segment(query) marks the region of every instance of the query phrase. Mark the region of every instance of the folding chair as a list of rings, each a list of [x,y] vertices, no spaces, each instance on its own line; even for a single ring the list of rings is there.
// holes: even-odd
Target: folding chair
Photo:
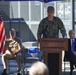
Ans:
[[[14,68],[14,67],[17,68],[17,63],[16,63],[16,60],[14,58],[7,60],[7,73],[10,74],[10,71],[12,68]],[[21,62],[20,60],[19,61]],[[17,69],[16,70],[17,70]]]
[[[0,53],[0,61],[2,59],[2,55]],[[2,66],[2,63],[0,63],[0,66]]]
[[[65,50],[64,61],[64,75],[65,75],[66,65],[67,61],[69,63],[70,69],[70,75],[72,75],[73,71],[73,66],[70,62],[68,58],[69,58],[68,55],[69,55],[67,50],[66,52]]]
[[[41,61],[42,57],[42,54],[40,57],[40,52],[38,47],[29,47],[28,50],[28,54],[33,55],[30,57],[26,57],[25,62],[25,64],[24,69],[26,69],[22,71],[26,71],[26,74],[28,74],[29,70],[28,70],[31,66],[31,65],[37,61]],[[34,57],[34,55],[35,55],[35,56]],[[24,74],[24,73],[23,72],[23,74]]]
[[[11,68],[9,67],[16,67],[17,69],[17,64],[15,58],[14,58],[7,60],[7,70],[8,74],[10,74],[10,70]],[[23,58],[22,54],[23,56],[23,52],[21,52],[20,51],[20,55],[18,55],[22,57],[19,59],[21,65],[21,69],[23,68],[23,64],[24,62],[22,58]],[[23,47],[22,50],[23,51]],[[14,62],[16,63],[13,63]],[[23,70],[21,70],[21,71],[22,71]]]
[[[67,69],[69,68],[65,66],[68,64],[69,64],[70,67],[70,63],[68,59],[64,56],[64,75],[65,75],[66,69]]]

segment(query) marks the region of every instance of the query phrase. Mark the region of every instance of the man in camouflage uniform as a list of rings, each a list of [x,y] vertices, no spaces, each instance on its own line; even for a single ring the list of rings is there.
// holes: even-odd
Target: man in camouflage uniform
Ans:
[[[63,22],[60,20],[60,18],[54,16],[54,7],[50,6],[48,7],[47,12],[48,13],[48,16],[45,18],[41,20],[40,24],[39,23],[38,32],[37,33],[38,42],[40,38],[59,38],[59,29],[61,31],[62,35],[64,37],[66,36],[66,30],[65,30]],[[51,56],[49,56],[48,61],[49,61],[49,63],[51,63],[51,61],[49,61],[49,59]],[[51,69],[53,71],[53,69],[48,66],[49,70]],[[55,75],[56,74],[56,72],[53,72],[52,74]],[[52,56],[52,59],[55,59],[54,56]],[[52,73],[49,71],[49,75]],[[58,57],[56,59],[59,60]],[[51,53],[49,55],[51,55]],[[56,67],[53,67],[56,68]],[[56,66],[54,65],[54,66]],[[56,56],[55,56],[56,57]],[[58,73],[58,72],[57,73]]]
[[[63,23],[60,18],[54,16],[54,7],[50,6],[47,8],[48,17],[45,18],[41,20],[40,24],[39,25],[37,35],[38,39],[42,37],[45,38],[59,38],[59,29],[61,32],[63,37],[67,36],[66,35],[66,31]]]
[[[4,70],[2,74],[3,75],[7,75],[6,68],[7,70],[6,64],[7,66],[6,62],[7,60],[14,59],[16,60],[18,67],[18,71],[17,75],[21,75],[20,71],[21,69],[21,62],[20,64],[21,58],[21,53],[22,47],[22,43],[20,38],[16,37],[16,32],[13,28],[11,29],[9,35],[10,33],[10,38],[8,39],[6,39],[5,48],[6,46],[6,51],[2,56],[2,62]]]

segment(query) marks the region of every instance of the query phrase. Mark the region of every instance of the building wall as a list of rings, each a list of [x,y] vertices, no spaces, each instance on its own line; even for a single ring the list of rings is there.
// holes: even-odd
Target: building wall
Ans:
[[[10,17],[10,2],[0,2],[0,7],[1,13],[3,20],[8,20]]]
[[[13,1],[13,2],[11,1],[11,2],[3,2],[3,3],[0,3],[0,5],[2,8],[1,8],[6,13],[6,16],[2,15],[3,18],[4,20],[8,20],[9,19],[9,22],[11,18],[14,18],[15,19],[15,18],[22,18],[23,20],[20,23],[14,24],[12,26],[10,26],[12,23],[10,23],[7,25],[7,22],[5,22],[5,24],[6,26],[5,27],[6,28],[6,31],[8,33],[9,30],[10,30],[11,27],[15,28],[17,32],[17,35],[19,35],[21,37],[22,41],[34,41],[34,40],[37,40],[37,29],[38,29],[39,22],[41,21],[41,19],[42,19],[47,16],[47,12],[46,12],[47,11],[47,8],[49,5],[51,5],[55,7],[55,16],[57,16],[60,17],[64,24],[67,32],[67,35],[68,35],[68,31],[71,29],[72,29],[72,20],[71,20],[71,14],[73,14],[71,13],[71,9],[72,7],[71,7],[71,0],[68,2],[68,0],[66,2],[58,1],[58,2],[51,2],[46,4],[43,3],[41,2],[38,2],[38,1],[32,1],[32,2],[29,2],[29,1],[23,1],[21,2],[19,1],[17,2],[17,1]],[[68,12],[68,16],[66,12]],[[61,34],[59,35],[61,37]],[[10,17],[10,19],[8,17]],[[5,17],[8,16],[8,17]],[[15,22],[14,22],[15,23]],[[69,37],[69,36],[68,37]]]

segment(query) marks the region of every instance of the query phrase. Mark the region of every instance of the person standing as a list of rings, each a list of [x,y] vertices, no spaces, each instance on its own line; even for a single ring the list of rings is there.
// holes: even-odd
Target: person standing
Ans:
[[[54,7],[50,6],[47,8],[47,17],[44,18],[40,21],[40,23],[39,23],[38,31],[37,31],[38,45],[40,41],[40,38],[59,38],[59,31],[62,33],[63,38],[66,38],[67,37],[66,30],[62,21],[59,17],[54,16],[54,12],[55,12],[55,10]],[[53,53],[51,54],[51,53],[48,53],[48,58],[47,59],[48,59],[48,68],[49,68],[49,75],[53,74],[52,75],[56,75],[57,74],[58,75],[58,69],[57,69],[58,67],[56,67],[58,62],[52,59],[60,60],[58,59],[58,56],[57,57],[55,53],[54,54]],[[52,65],[50,64],[49,63],[51,63],[51,61],[53,62]],[[53,57],[51,58],[51,56]],[[46,44],[47,45],[47,44]],[[45,57],[45,56],[44,56]],[[51,65],[51,66],[50,66]],[[56,66],[55,65],[56,65]],[[52,67],[51,67],[52,66]],[[50,71],[51,70],[51,71]]]
[[[59,38],[59,29],[60,31],[61,32],[63,37],[65,38],[67,36],[65,28],[63,23],[60,18],[59,18],[55,16],[54,15],[55,10],[54,7],[50,6],[47,8],[47,17],[44,18],[40,21],[37,33],[37,37],[38,39],[41,38]]]

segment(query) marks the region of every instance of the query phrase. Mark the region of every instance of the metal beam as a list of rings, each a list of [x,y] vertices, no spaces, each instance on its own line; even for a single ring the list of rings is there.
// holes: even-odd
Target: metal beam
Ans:
[[[75,32],[75,15],[74,11],[75,3],[74,5],[75,0],[71,0],[72,2],[72,28]]]

